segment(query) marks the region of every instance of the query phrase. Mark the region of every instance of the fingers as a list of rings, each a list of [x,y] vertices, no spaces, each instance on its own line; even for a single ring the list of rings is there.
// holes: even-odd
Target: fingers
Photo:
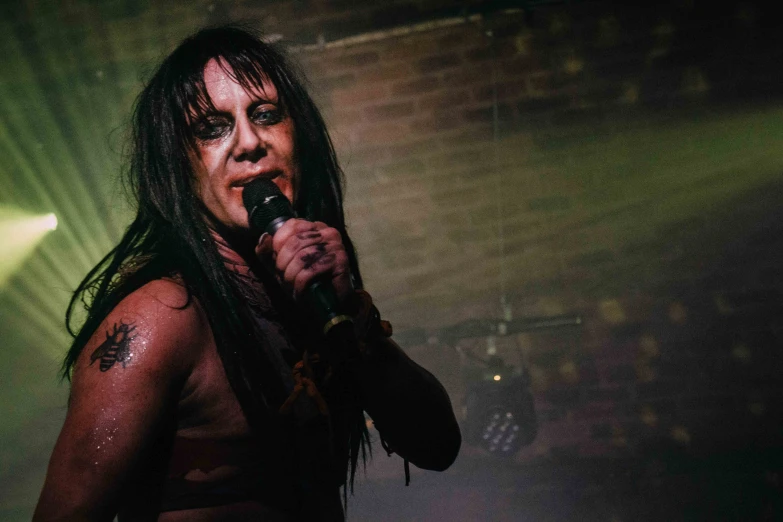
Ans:
[[[330,241],[317,243],[299,250],[281,272],[283,280],[293,285],[296,296],[313,280],[323,275],[333,278],[347,271],[348,261],[347,255],[342,243]]]
[[[285,245],[277,252],[276,263],[276,268],[283,273],[287,272],[292,264],[301,263],[304,268],[309,268],[325,253],[331,252],[338,248],[342,248],[342,244],[339,237],[335,237],[331,234],[317,231],[308,231],[299,233],[291,237]]]
[[[298,219],[288,220],[272,237],[261,237],[256,248],[256,254],[272,261],[283,285],[289,287],[296,298],[315,278],[328,277],[341,297],[349,291],[351,286],[348,256],[342,243],[342,239],[338,231],[320,222],[310,222]]]
[[[318,229],[327,227],[322,223],[314,223],[298,219],[290,219],[275,233],[273,237],[266,233],[261,235],[255,248],[255,252],[257,256],[276,260],[280,252],[292,236],[312,234],[317,233]],[[297,245],[293,243],[286,251],[287,254],[286,261],[290,261],[290,250],[295,249]],[[313,235],[312,239],[317,238]]]
[[[262,258],[271,258],[273,253],[273,244],[272,237],[266,232],[261,235],[255,248],[255,253],[257,257]]]
[[[337,258],[337,254],[333,252],[324,254],[311,264],[299,270],[289,268],[288,273],[293,274],[293,286],[294,294],[297,298],[307,288],[312,281],[321,277],[329,277],[331,280],[331,273],[333,272]],[[295,265],[298,263],[293,263],[290,265]]]
[[[300,219],[288,219],[283,225],[274,235],[273,240],[273,250],[279,255],[284,246],[288,243],[291,238],[301,234],[306,234],[310,232],[316,232],[328,228],[326,224],[319,222],[311,222]]]

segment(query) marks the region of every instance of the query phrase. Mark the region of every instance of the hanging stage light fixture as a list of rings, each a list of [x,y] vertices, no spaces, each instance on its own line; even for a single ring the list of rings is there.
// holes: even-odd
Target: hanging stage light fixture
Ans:
[[[533,397],[530,388],[530,377],[526,369],[519,370],[507,365],[500,357],[494,355],[482,361],[486,365],[482,377],[468,384],[467,396],[465,404],[465,428],[466,443],[481,447],[492,454],[503,457],[511,457],[522,447],[531,443],[537,434],[537,423]]]
[[[498,355],[494,343],[501,338],[521,333],[582,326],[583,320],[580,315],[558,315],[556,316],[509,318],[499,322],[492,319],[471,319],[431,331],[417,329],[395,333],[395,339],[404,346],[441,343],[452,346],[467,359],[477,364],[466,365],[463,369],[464,384],[466,392],[463,408],[463,434],[466,443],[480,447],[499,457],[510,458],[522,447],[533,442],[537,434],[537,420],[531,386],[531,379],[524,357],[520,356],[520,367],[509,365]],[[472,339],[486,337],[488,344],[486,358],[480,357],[468,350],[461,349],[458,344],[461,339]]]

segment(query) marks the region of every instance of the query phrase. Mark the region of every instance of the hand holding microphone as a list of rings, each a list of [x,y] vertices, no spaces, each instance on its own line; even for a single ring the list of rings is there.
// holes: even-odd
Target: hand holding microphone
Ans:
[[[352,291],[349,262],[339,231],[319,222],[311,222],[295,218],[290,203],[271,180],[259,178],[246,185],[243,191],[243,201],[248,213],[251,231],[263,234],[255,252],[260,257],[271,256],[282,284],[292,291],[295,298],[309,308],[324,333],[330,332],[337,324],[351,321],[350,317],[341,313],[341,304]]]

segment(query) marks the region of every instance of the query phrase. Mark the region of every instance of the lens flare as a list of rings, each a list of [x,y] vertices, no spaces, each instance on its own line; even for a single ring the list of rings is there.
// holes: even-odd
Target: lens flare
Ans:
[[[56,215],[53,213],[51,213],[44,216],[45,220],[45,225],[47,230],[52,231],[56,230],[58,222]]]
[[[47,233],[56,229],[57,225],[57,218],[53,213],[42,215],[33,215],[17,209],[0,208],[0,236],[1,240],[0,257],[0,289],[4,286],[7,281],[33,251]]]

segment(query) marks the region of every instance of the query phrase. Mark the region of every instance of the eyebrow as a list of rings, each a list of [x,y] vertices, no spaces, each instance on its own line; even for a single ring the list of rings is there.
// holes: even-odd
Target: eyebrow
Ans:
[[[190,113],[188,118],[190,126],[195,125],[205,119],[217,116],[227,116],[231,117],[231,111],[220,111],[215,108],[214,103],[207,94],[208,106],[206,107],[191,106],[188,112]],[[276,105],[286,113],[285,107],[281,100],[279,92],[276,92],[277,96],[273,99],[267,95],[267,90],[260,86],[254,86],[254,90],[242,89],[247,93],[251,100],[248,110],[252,110],[262,104],[267,103]]]
[[[199,123],[210,118],[221,116],[231,116],[230,112],[213,110],[209,110],[203,113],[195,115],[192,122],[194,125]]]

